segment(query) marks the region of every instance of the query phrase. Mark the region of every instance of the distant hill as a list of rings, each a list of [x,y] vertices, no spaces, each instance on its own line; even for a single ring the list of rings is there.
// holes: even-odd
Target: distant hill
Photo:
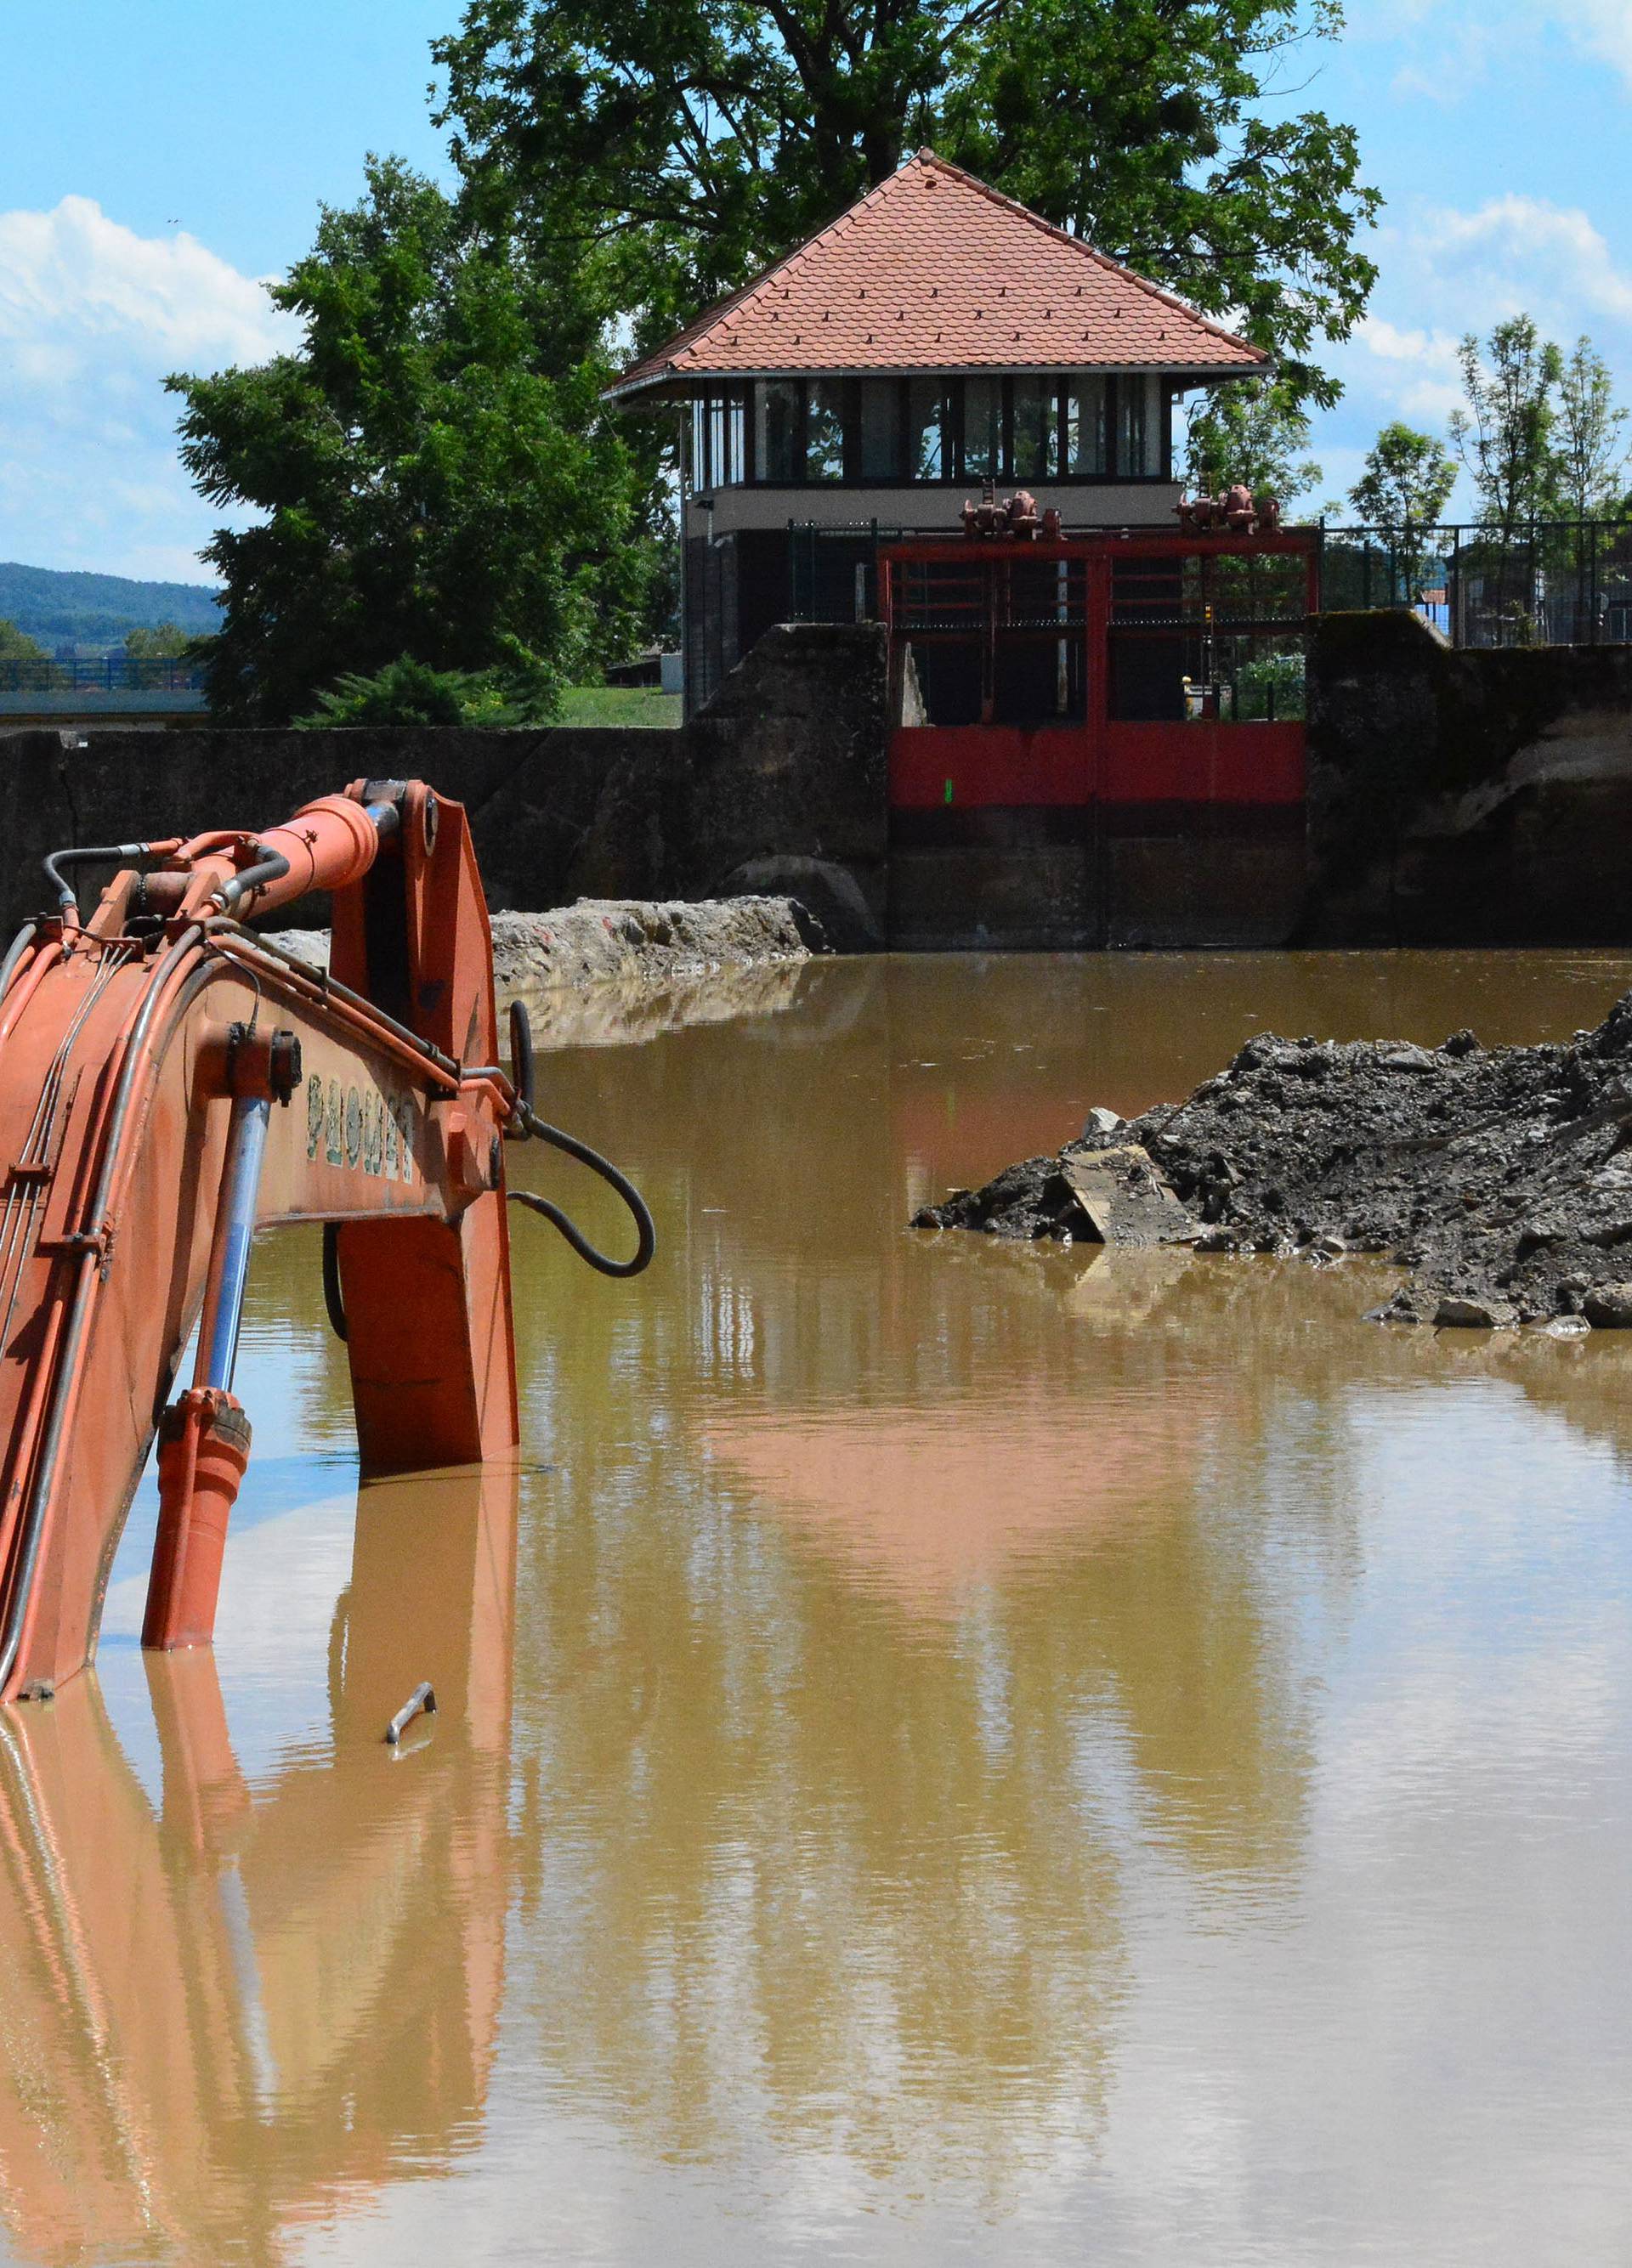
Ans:
[[[120,644],[131,629],[156,627],[167,621],[193,635],[210,634],[219,627],[217,595],[209,586],[160,581],[144,581],[90,572],[55,571],[0,561],[0,619],[9,619],[49,650],[69,644],[99,651]]]

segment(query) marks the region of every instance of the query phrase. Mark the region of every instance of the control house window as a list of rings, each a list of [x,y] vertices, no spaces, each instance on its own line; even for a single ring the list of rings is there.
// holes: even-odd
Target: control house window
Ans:
[[[1102,475],[1110,471],[1106,380],[1102,378],[1088,377],[1068,380],[1065,392],[1065,470],[1074,476]]]
[[[862,379],[860,390],[860,470],[863,480],[897,481],[901,475],[901,384],[894,379]]]
[[[780,379],[760,382],[756,387],[756,466],[758,479],[772,482],[791,482],[799,478],[802,456],[802,387],[799,380]]]
[[[713,392],[691,401],[685,441],[690,479],[695,491],[750,481],[769,486],[940,484],[1008,481],[1042,486],[1056,482],[1140,481],[1166,476],[1168,378],[1145,372],[777,378]]]
[[[1045,481],[1057,477],[1060,470],[1060,390],[1056,381],[1019,377],[1013,383],[1013,474],[1021,481]]]
[[[949,381],[937,378],[914,378],[909,381],[908,477],[917,481],[937,481],[952,475]]]
[[[815,482],[842,482],[846,474],[846,385],[843,380],[813,379],[808,381],[804,458],[806,480]]]
[[[1151,414],[1151,381],[1142,375],[1122,378],[1118,388],[1118,467],[1126,477],[1141,477],[1152,470],[1152,452],[1160,428]]]
[[[689,443],[689,470],[692,489],[699,491],[718,486],[739,484],[746,479],[747,405],[742,389],[732,388],[694,400],[690,405]]]
[[[963,384],[963,428],[962,471],[964,478],[995,478],[1002,474],[1002,408],[1003,383],[1000,378],[967,378]]]

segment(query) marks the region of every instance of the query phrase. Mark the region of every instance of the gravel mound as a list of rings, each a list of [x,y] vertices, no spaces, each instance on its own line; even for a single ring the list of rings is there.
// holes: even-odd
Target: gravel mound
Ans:
[[[1632,1326],[1632,994],[1625,996],[1598,1028],[1563,1043],[1486,1050],[1466,1031],[1431,1051],[1407,1042],[1321,1042],[1259,1035],[1181,1105],[1159,1107],[1126,1123],[1104,1110],[1056,1157],[1030,1160],[915,1217],[914,1226],[972,1228],[1003,1236],[1093,1239],[1101,1233],[1077,1197],[1082,1159],[1119,1150],[1123,1173],[1147,1174],[1183,1208],[1163,1238],[1221,1251],[1275,1251],[1332,1263],[1349,1250],[1387,1255],[1409,1272],[1382,1315],[1391,1320],[1490,1328],[1542,1322],[1561,1329]]]

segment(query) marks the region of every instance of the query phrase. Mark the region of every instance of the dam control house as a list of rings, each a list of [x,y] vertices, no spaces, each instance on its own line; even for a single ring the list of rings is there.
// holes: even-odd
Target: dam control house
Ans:
[[[966,932],[979,853],[997,854],[1026,902],[1055,897],[1047,933],[1096,942],[1116,891],[1106,862],[1140,860],[1156,899],[1218,895],[1220,935],[1271,938],[1303,887],[1303,639],[1318,600],[1318,534],[1281,526],[1277,505],[1239,489],[1191,510],[1173,474],[1175,404],[1199,389],[1270,372],[1268,357],[1125,267],[925,150],[811,239],[621,375],[608,397],[624,409],[679,414],[686,711],[694,714],[771,627],[786,622],[882,622],[888,633],[891,932],[906,943]]]

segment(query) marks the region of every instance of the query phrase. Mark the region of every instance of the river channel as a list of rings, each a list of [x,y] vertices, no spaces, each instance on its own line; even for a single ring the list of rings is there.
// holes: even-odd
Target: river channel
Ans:
[[[580,1016],[540,1066],[540,1108],[625,1164],[658,1217],[659,1260],[632,1285],[592,1278],[540,1221],[512,1214],[524,1440],[513,1467],[358,1487],[344,1355],[325,1323],[314,1233],[259,1243],[238,1383],[255,1437],[228,1552],[216,1653],[146,1659],[137,1644],[155,1499],[144,1482],[111,1583],[99,1670],[0,1725],[0,2244],[16,2263],[988,2264],[1610,2263],[1632,2249],[1632,1336],[1399,1333],[1362,1320],[1393,1279],[1379,1266],[1047,1249],[907,1231],[915,1207],[1074,1132],[1089,1107],[1175,1101],[1265,1026],[1292,1035],[1567,1038],[1632,983],[1632,957],[1540,954],[879,959],[785,968],[698,994],[690,1022]],[[602,1242],[627,1234],[603,1194],[563,1160],[513,1150],[512,1174],[569,1203]],[[384,1721],[422,1677],[440,1705],[390,1752]]]

